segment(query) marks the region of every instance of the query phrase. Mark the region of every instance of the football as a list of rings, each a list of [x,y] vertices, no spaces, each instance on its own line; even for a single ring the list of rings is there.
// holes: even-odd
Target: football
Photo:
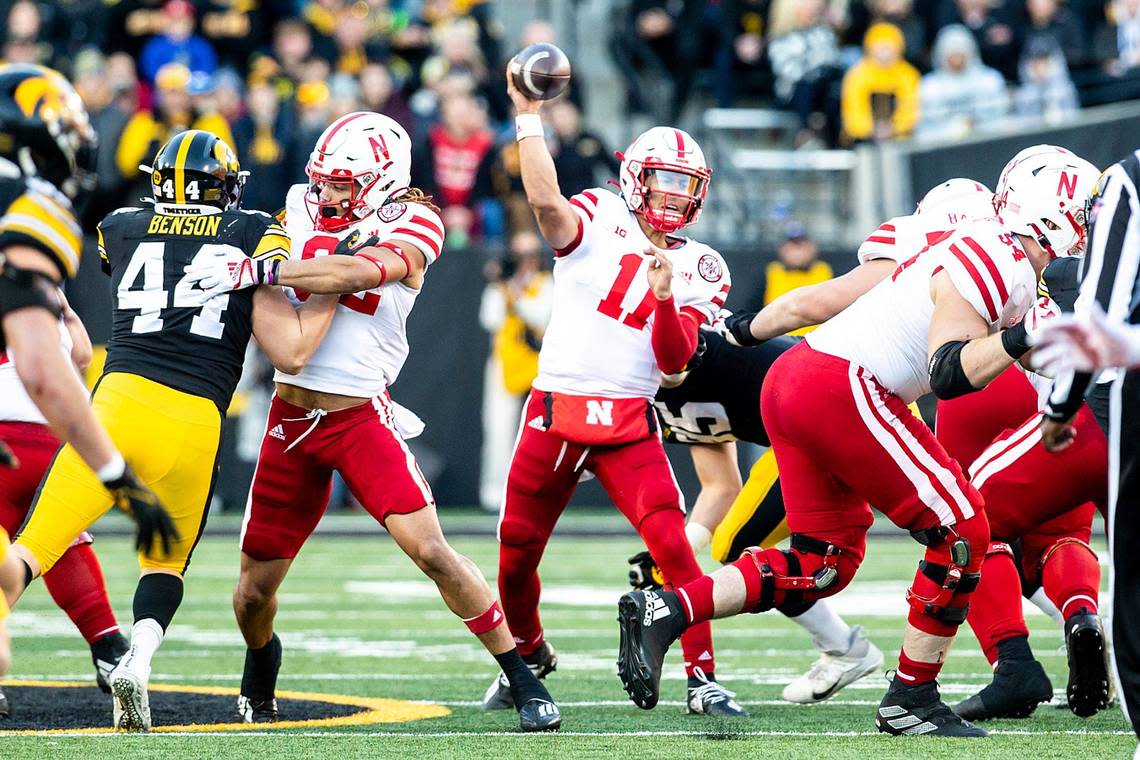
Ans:
[[[536,43],[525,48],[513,57],[510,63],[510,71],[515,87],[528,98],[534,100],[548,100],[556,97],[565,91],[571,77],[571,68],[568,58],[562,50],[553,44],[545,43]]]

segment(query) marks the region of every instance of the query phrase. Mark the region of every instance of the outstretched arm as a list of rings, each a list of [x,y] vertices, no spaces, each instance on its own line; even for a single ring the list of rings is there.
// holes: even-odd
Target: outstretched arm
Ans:
[[[336,309],[337,297],[333,295],[316,295],[296,309],[279,288],[263,287],[255,291],[253,301],[253,334],[275,368],[288,374],[299,373],[322,341],[332,321]]]
[[[543,236],[555,251],[564,250],[574,245],[580,234],[581,221],[568,200],[561,193],[553,160],[545,141],[539,113],[541,102],[529,100],[515,87],[508,67],[506,79],[508,94],[515,106],[518,115],[516,121],[521,177],[528,201]]]

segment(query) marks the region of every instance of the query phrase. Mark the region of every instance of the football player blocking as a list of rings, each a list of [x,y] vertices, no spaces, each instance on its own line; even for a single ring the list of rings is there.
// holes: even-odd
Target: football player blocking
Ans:
[[[396,378],[409,353],[405,322],[424,283],[427,269],[441,255],[444,227],[431,200],[410,186],[411,140],[400,124],[378,113],[356,112],[338,119],[319,137],[306,169],[311,183],[289,189],[283,220],[292,242],[290,261],[254,262],[234,251],[217,251],[214,259],[187,267],[187,277],[217,300],[248,287],[264,284],[285,286],[294,301],[303,302],[313,293],[340,294],[329,332],[303,368],[279,369],[241,534],[241,572],[232,603],[248,647],[238,709],[247,722],[276,721],[275,687],[282,656],[281,642],[273,632],[278,590],[295,557],[327,508],[334,469],[340,473],[355,497],[437,587],[447,605],[481,641],[502,668],[523,731],[557,730],[562,718],[546,690],[521,659],[499,606],[476,565],[450,548],[440,528],[430,488],[404,440],[423,429],[417,417],[393,403],[386,389]]]
[[[540,583],[537,567],[555,524],[585,471],[597,477],[619,510],[637,530],[671,583],[685,583],[701,573],[685,534],[683,501],[660,440],[651,404],[662,374],[681,371],[696,347],[698,326],[711,321],[730,290],[730,277],[721,256],[707,246],[676,234],[699,218],[711,173],[695,140],[680,130],[657,126],[636,139],[622,160],[619,195],[598,187],[567,199],[561,195],[553,161],[546,147],[538,102],[521,95],[508,72],[508,92],[517,110],[516,125],[523,185],[542,234],[555,251],[553,311],[540,354],[538,375],[522,415],[499,521],[500,556],[498,582],[505,614],[521,653],[537,674],[545,677],[557,664],[553,648],[545,640],[538,610]],[[727,716],[746,714],[716,681],[710,626],[705,622],[689,629],[682,640],[689,683],[687,701],[690,712]],[[491,685],[483,702],[488,709],[511,704],[501,680]]]
[[[118,447],[97,418],[62,341],[73,333],[81,355],[87,335],[77,327],[58,286],[78,271],[82,237],[73,206],[91,192],[94,185],[95,135],[77,92],[57,71],[33,65],[4,65],[0,69],[0,130],[8,135],[0,160],[5,177],[0,184],[0,254],[0,323],[3,333],[0,343],[28,401],[21,411],[8,407],[6,434],[21,427],[12,444],[23,453],[28,473],[45,468],[43,451],[61,440],[70,444],[104,494],[136,520],[140,549],[169,539],[173,528],[153,492],[141,484]],[[87,541],[80,540],[64,557],[48,587],[94,646],[94,659],[112,663],[122,651],[123,643],[109,608],[98,563]],[[7,671],[10,655],[4,618],[25,584],[38,571],[33,560],[20,548],[9,550],[7,531],[22,522],[29,498],[10,480],[5,487],[6,502],[0,534],[0,580],[6,600],[0,600],[0,674]],[[7,445],[0,444],[0,463],[10,467],[20,460]],[[6,712],[8,704],[0,692],[0,712]],[[7,383],[17,385],[9,366]],[[68,538],[68,546],[77,539],[78,531]],[[15,403],[15,395],[5,394],[5,400]],[[61,329],[60,319],[73,326]],[[26,425],[12,418],[21,414]]]
[[[761,393],[761,409],[779,462],[792,540],[791,550],[751,550],[731,566],[672,591],[627,594],[619,604],[620,631],[619,675],[636,704],[651,708],[658,700],[661,665],[667,646],[690,625],[742,612],[758,612],[835,594],[849,583],[863,557],[871,502],[928,549],[907,597],[910,608],[896,675],[876,714],[876,726],[885,733],[985,736],[941,702],[935,682],[958,626],[964,621],[989,542],[989,529],[978,493],[928,429],[910,415],[904,405],[930,390],[945,400],[980,389],[1029,351],[1023,318],[1033,304],[1037,278],[1052,259],[1084,251],[1085,206],[1098,174],[1093,166],[1066,152],[1013,166],[989,216],[962,219],[950,233],[894,265],[881,266],[881,278],[855,276],[832,287],[851,298],[833,300],[838,314],[775,362]],[[795,377],[812,376],[818,390],[808,401],[794,392]],[[846,433],[838,437],[814,424],[822,417],[836,422]],[[743,323],[732,333],[754,341],[752,323]]]

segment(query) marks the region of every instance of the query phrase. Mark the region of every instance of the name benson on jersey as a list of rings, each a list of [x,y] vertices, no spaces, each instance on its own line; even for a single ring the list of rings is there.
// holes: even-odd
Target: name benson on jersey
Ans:
[[[164,234],[212,237],[218,235],[221,219],[219,215],[200,216],[196,217],[182,216],[154,215],[151,220],[147,231],[147,235]]]

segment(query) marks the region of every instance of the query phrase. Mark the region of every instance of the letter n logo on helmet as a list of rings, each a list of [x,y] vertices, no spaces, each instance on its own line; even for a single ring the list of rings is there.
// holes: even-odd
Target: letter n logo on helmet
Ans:
[[[376,136],[369,136],[368,140],[373,152],[376,163],[382,165],[381,155],[385,161],[390,161],[390,157],[386,142],[381,134]]]
[[[1068,198],[1073,201],[1077,187],[1077,175],[1066,171],[1060,172],[1058,187],[1056,193],[1059,197],[1063,192]]]

